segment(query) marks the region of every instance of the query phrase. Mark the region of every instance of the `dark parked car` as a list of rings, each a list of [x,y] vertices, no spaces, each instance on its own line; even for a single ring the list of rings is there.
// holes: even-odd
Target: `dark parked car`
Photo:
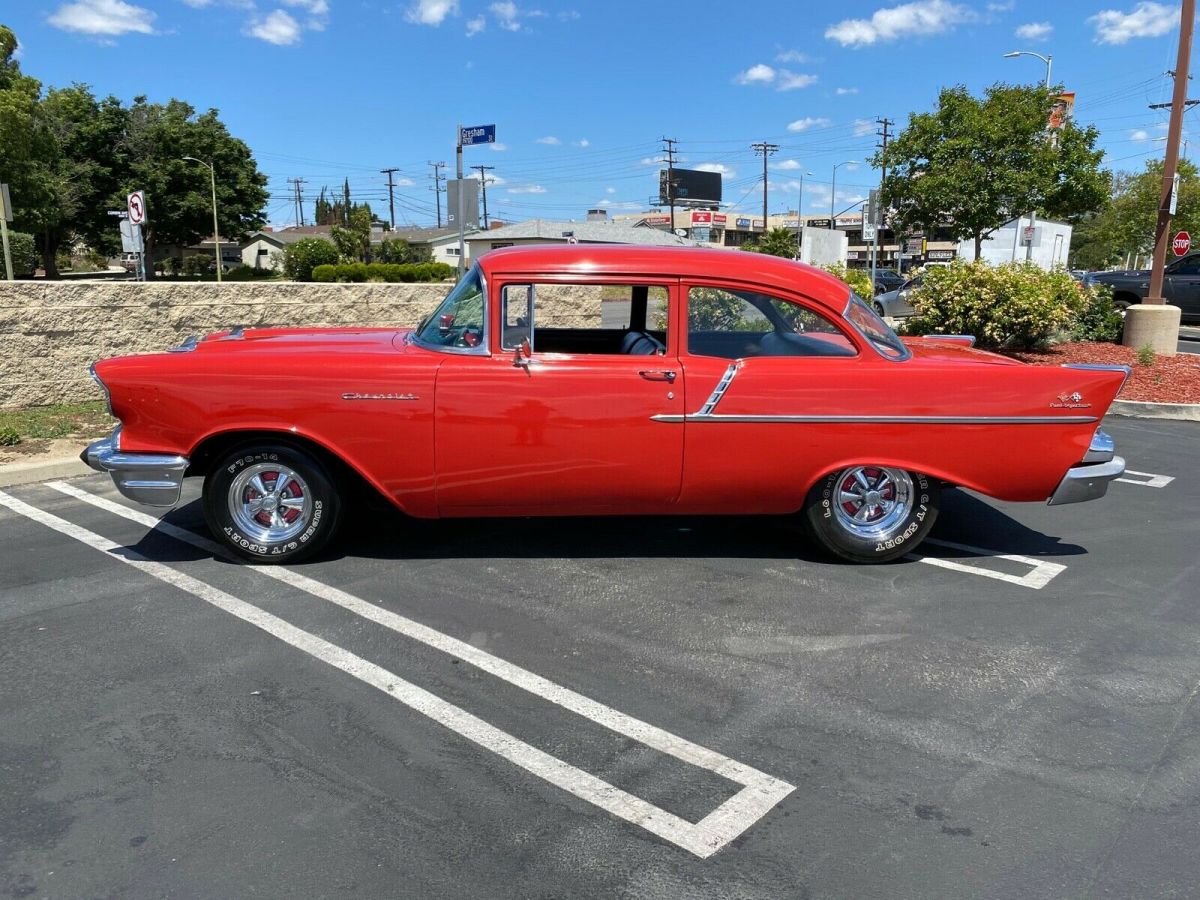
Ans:
[[[1193,253],[1169,264],[1166,268],[1163,286],[1163,295],[1168,302],[1181,308],[1183,321],[1200,321],[1200,253]],[[1139,304],[1148,294],[1150,275],[1149,270],[1127,270],[1121,271],[1089,273],[1084,282],[1106,284],[1112,287],[1114,306],[1121,310],[1131,305]]]
[[[874,292],[877,295],[899,289],[905,282],[905,277],[892,270],[884,269],[877,269],[875,273]]]

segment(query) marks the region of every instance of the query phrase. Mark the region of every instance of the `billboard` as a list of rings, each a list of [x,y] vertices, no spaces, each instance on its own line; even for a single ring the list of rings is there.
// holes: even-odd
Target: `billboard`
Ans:
[[[659,170],[659,203],[666,205],[674,201],[675,205],[704,204],[715,204],[720,202],[722,194],[722,177],[720,173],[676,168],[672,170]]]
[[[463,224],[465,228],[479,229],[479,179],[470,178],[461,180],[453,179],[447,181],[447,208],[448,214],[446,227],[457,228],[458,195],[459,190],[463,190]]]

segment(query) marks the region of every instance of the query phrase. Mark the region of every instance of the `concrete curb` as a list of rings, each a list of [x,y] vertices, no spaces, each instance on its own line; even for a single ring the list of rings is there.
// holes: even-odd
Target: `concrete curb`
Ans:
[[[1162,403],[1122,400],[1114,400],[1109,410],[1109,414],[1130,417],[1193,421],[1200,422],[1200,404]]]
[[[76,456],[25,462],[12,463],[0,465],[0,488],[31,484],[51,479],[82,476],[94,472]]]

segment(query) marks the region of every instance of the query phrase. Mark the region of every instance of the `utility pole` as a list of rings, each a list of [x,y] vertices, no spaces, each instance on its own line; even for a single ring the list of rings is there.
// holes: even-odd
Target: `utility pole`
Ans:
[[[380,171],[382,174],[386,174],[388,178],[389,203],[390,221],[391,229],[395,230],[394,193],[393,174],[400,170],[395,167],[390,167]]]
[[[761,154],[763,158],[763,231],[764,237],[768,230],[768,157],[779,151],[779,145],[766,142],[751,144],[751,149],[756,153]]]
[[[484,230],[488,230],[488,218],[486,194],[486,185],[488,181],[486,174],[487,171],[494,170],[495,166],[478,165],[471,167],[480,171],[480,175],[483,207],[483,226]]]
[[[667,186],[670,215],[670,222],[669,231],[674,235],[675,227],[675,201],[676,185],[673,173],[673,168],[675,160],[675,145],[679,142],[675,139],[664,138],[660,138],[664,144],[664,152],[668,166],[668,175]]]
[[[305,224],[304,219],[303,202],[301,188],[302,184],[304,184],[306,180],[302,178],[289,179],[286,182],[294,186],[295,194],[296,217],[301,227]]]
[[[1195,0],[1182,0],[1178,54],[1174,75],[1174,89],[1167,138],[1155,236],[1155,242],[1148,295],[1140,303],[1127,309],[1122,344],[1139,347],[1149,343],[1158,354],[1175,355],[1181,312],[1178,306],[1168,305],[1163,295],[1164,272],[1167,248],[1171,240],[1170,227],[1176,200],[1176,180],[1184,113],[1189,104],[1187,92],[1195,13]]]
[[[879,246],[879,232],[882,218],[882,212],[879,205],[887,170],[885,161],[881,167],[880,189],[876,196],[876,203],[870,205],[874,220],[871,224],[874,224],[871,253],[871,270],[873,289],[878,266]],[[890,128],[895,122],[883,116],[875,120],[882,127],[877,133],[881,139],[879,146],[882,153],[886,153],[890,135]]]
[[[441,185],[446,180],[446,176],[440,174],[440,170],[446,167],[446,162],[435,162],[429,161],[428,165],[434,169],[434,174],[430,177],[434,182],[434,186],[430,189],[435,192],[437,204],[437,226],[440,230],[442,226],[441,205],[440,200],[442,188]]]

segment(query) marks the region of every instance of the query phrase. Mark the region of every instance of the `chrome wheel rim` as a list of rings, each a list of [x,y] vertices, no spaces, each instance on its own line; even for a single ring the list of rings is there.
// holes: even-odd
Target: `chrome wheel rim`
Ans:
[[[260,463],[246,468],[233,479],[228,494],[228,508],[234,524],[246,537],[262,543],[280,543],[295,537],[305,529],[312,517],[313,503],[311,492],[305,481],[295,470],[279,463]]]
[[[857,536],[874,540],[886,538],[906,521],[913,508],[913,485],[910,476],[903,470],[874,466],[857,466],[843,470],[837,477],[833,501],[835,515],[840,525],[847,531]]]

